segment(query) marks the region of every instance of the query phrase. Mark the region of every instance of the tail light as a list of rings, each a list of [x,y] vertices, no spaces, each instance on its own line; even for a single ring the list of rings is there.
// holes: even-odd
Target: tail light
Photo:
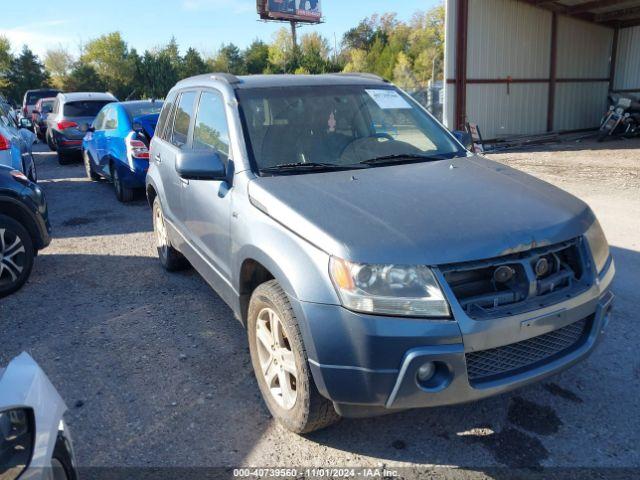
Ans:
[[[25,116],[28,115],[28,108],[29,107],[25,106],[23,108],[23,113]]]
[[[64,130],[75,127],[79,127],[77,123],[72,121],[62,121],[57,123],[58,130]]]
[[[9,141],[6,137],[1,134],[0,135],[0,151],[2,151],[9,150],[11,147],[11,145]]]
[[[147,160],[150,158],[149,151],[147,145],[143,142],[134,138],[128,137],[127,140],[127,149],[129,154],[131,158],[138,159],[143,159]]]

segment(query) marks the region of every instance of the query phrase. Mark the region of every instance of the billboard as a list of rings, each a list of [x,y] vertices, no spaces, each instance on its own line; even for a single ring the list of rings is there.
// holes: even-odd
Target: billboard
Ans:
[[[321,6],[321,0],[263,0],[264,3],[258,1],[258,9],[262,19],[283,20],[290,20],[304,22],[320,22],[322,17]]]

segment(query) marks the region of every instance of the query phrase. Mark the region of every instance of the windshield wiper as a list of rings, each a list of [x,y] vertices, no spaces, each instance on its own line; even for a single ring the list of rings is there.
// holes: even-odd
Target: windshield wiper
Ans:
[[[261,172],[273,173],[273,172],[309,170],[325,171],[346,170],[351,170],[355,168],[364,168],[357,165],[341,165],[328,163],[308,162],[300,162],[296,163],[280,164],[275,166],[263,168],[262,167]]]
[[[451,153],[449,154],[438,154],[434,155],[418,154],[398,154],[388,155],[362,161],[360,164],[369,165],[375,165],[414,162],[435,161],[452,159],[460,156],[456,153]]]

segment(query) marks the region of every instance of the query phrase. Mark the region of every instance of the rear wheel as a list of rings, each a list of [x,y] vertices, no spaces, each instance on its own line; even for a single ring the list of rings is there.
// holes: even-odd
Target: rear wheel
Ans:
[[[51,132],[48,129],[45,135],[47,144],[50,150],[55,152],[57,149],[55,144],[53,140]]]
[[[159,197],[156,196],[153,203],[153,215],[154,235],[156,242],[156,246],[160,262],[166,271],[176,271],[184,269],[188,267],[188,262],[181,253],[171,246],[171,243],[168,235],[167,228],[161,204]]]
[[[89,154],[86,150],[83,150],[83,159],[87,178],[93,181],[97,181],[100,180],[100,176],[95,173],[94,173]]]
[[[32,240],[28,232],[22,225],[12,218],[4,215],[0,215],[0,298],[13,293],[22,287],[27,280],[32,270],[35,254]]]
[[[336,412],[331,401],[321,396],[316,387],[310,371],[306,352],[298,323],[286,294],[274,279],[258,287],[251,297],[248,316],[248,330],[250,353],[255,374],[264,400],[273,417],[291,431],[299,434],[308,433],[325,428],[337,422],[340,418]]]
[[[134,196],[134,190],[124,185],[119,173],[117,167],[113,166],[111,168],[111,174],[117,199],[123,203],[127,203],[132,201]]]

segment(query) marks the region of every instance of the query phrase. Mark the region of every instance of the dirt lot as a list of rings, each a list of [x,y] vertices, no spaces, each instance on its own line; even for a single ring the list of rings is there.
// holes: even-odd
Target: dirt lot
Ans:
[[[81,165],[59,167],[54,156],[40,147],[37,159],[41,182],[48,196],[55,239],[38,259],[31,280],[21,292],[0,302],[0,365],[26,349],[41,364],[70,406],[69,418],[81,466],[334,466],[455,466],[488,473],[492,467],[640,467],[640,368],[638,315],[640,271],[640,141],[599,145],[587,141],[550,147],[544,151],[496,154],[491,157],[554,183],[587,201],[597,213],[610,240],[618,267],[616,317],[600,347],[589,360],[545,383],[474,404],[410,412],[369,420],[348,420],[331,429],[302,438],[289,433],[273,423],[261,401],[251,369],[244,331],[223,303],[196,273],[167,274],[159,267],[152,244],[150,212],[143,198],[126,207],[117,202],[110,184],[85,181]]]

